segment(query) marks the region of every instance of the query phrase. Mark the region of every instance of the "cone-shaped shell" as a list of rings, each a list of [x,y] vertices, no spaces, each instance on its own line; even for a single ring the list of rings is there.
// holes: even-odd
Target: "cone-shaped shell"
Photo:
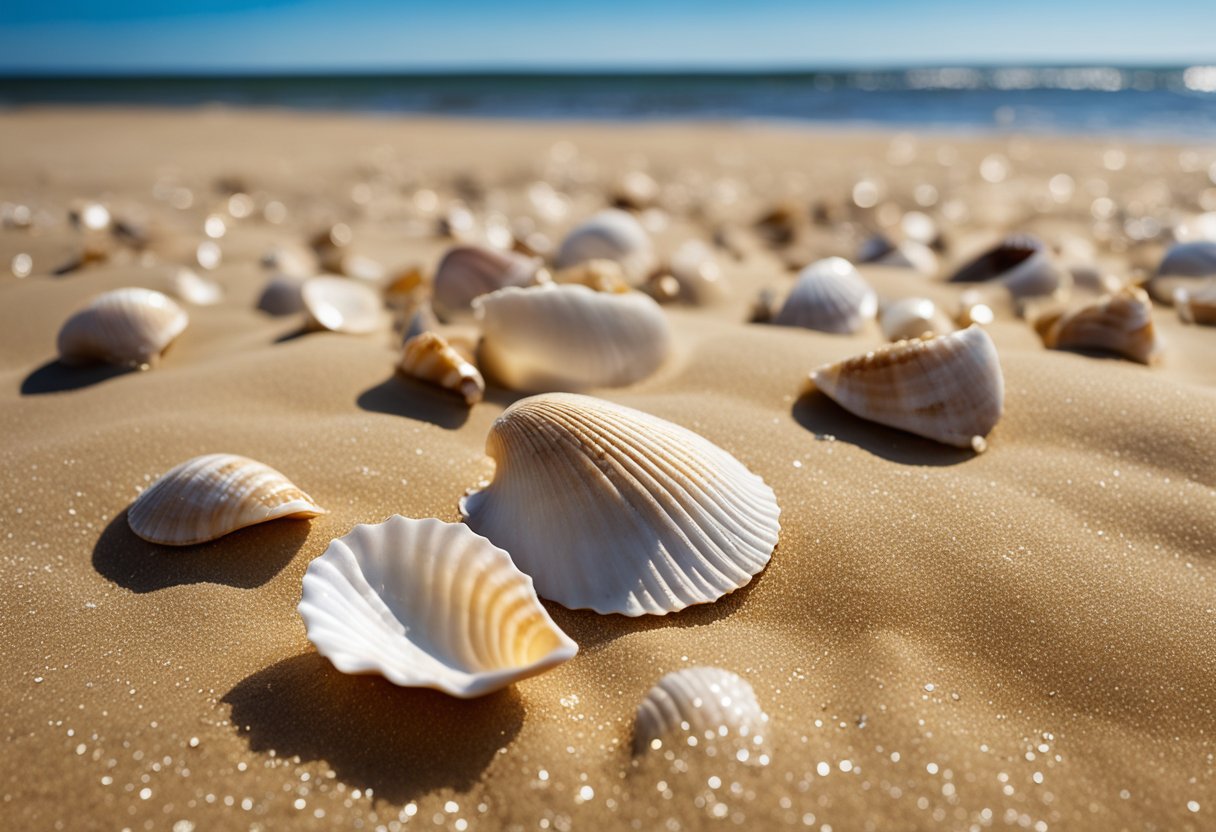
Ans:
[[[509,251],[502,251],[474,245],[461,245],[450,248],[439,263],[434,277],[432,303],[437,314],[448,320],[471,314],[473,301],[477,298],[509,286],[525,286],[533,283],[541,264],[540,260]]]
[[[1177,289],[1194,289],[1216,277],[1216,242],[1205,240],[1176,243],[1169,249],[1159,265],[1156,274],[1148,283],[1148,290],[1157,301],[1168,304],[1173,302]]]
[[[1175,294],[1174,303],[1180,318],[1183,322],[1210,325],[1216,325],[1216,280],[1207,283],[1194,290],[1186,289],[1178,289]]]
[[[791,326],[838,334],[854,333],[876,314],[878,296],[847,259],[832,257],[811,264],[803,269],[781,308],[772,320],[777,325]]]
[[[661,366],[670,353],[672,338],[667,317],[652,299],[640,293],[617,294],[596,292],[581,285],[549,285],[523,289],[509,288],[478,299],[475,303],[483,334],[478,360],[485,372],[505,386],[522,391],[575,390],[626,386],[649,376]]]
[[[1043,338],[1045,346],[1055,349],[1091,349],[1111,352],[1144,364],[1154,363],[1160,353],[1162,344],[1153,324],[1151,302],[1146,292],[1138,287],[1128,286],[1104,299],[1069,312],[1046,317],[1036,322],[1036,326]]]
[[[210,541],[242,528],[283,517],[311,518],[327,512],[277,470],[249,458],[228,454],[210,454],[188,460],[166,473],[134,502],[128,512],[128,522],[134,534],[150,542],[168,545],[189,545]]]
[[[481,401],[485,391],[485,382],[477,368],[464,358],[441,336],[432,332],[422,332],[406,341],[397,369],[404,375],[437,385],[460,395],[467,404],[471,405]]]
[[[1023,234],[1012,235],[964,265],[950,277],[950,282],[979,282],[998,281],[1015,298],[1050,295],[1070,286],[1070,276],[1056,265],[1047,247],[1037,238]]]
[[[498,464],[491,484],[461,500],[461,511],[470,527],[510,551],[519,567],[535,578],[539,595],[569,607],[631,616],[672,613],[692,604],[711,602],[749,582],[767,563],[777,542],[779,509],[772,490],[731,455],[694,432],[645,413],[591,397],[568,394],[547,394],[524,399],[511,406],[495,421],[487,441],[487,452]]]
[[[259,310],[275,316],[283,316],[296,314],[305,310],[302,290],[307,278],[284,273],[275,275],[268,280],[259,298],[257,306]]]
[[[987,332],[975,325],[960,331],[932,338],[902,341],[813,371],[810,376],[816,387],[854,415],[891,427],[901,429],[949,445],[980,450],[984,447],[983,439],[997,423],[1003,410],[1004,386],[996,348]]]
[[[887,341],[896,341],[920,337],[928,333],[932,335],[940,335],[952,332],[955,328],[948,317],[943,313],[933,301],[927,298],[906,298],[895,302],[884,309],[880,318],[880,324]]]
[[[415,520],[396,515],[377,525],[357,525],[348,535],[334,540],[324,554],[311,562],[305,574],[300,609],[310,642],[342,672],[353,674],[380,674],[399,686],[434,688],[463,699],[481,696],[554,667],[577,654],[577,645],[557,627],[537,598],[531,579],[514,567],[509,554],[463,526],[433,519]]]
[[[123,366],[141,366],[150,364],[183,332],[188,323],[188,315],[177,303],[163,293],[143,288],[124,288],[106,292],[96,297],[85,307],[67,320],[58,334],[58,350],[61,361],[66,364],[107,363]]]
[[[768,717],[759,704],[751,685],[735,673],[714,667],[693,667],[667,674],[645,696],[637,710],[632,746],[634,756],[665,747],[686,747],[693,744],[717,750],[724,747],[730,751],[730,756],[741,762],[763,762]]]
[[[307,279],[301,289],[301,296],[311,324],[317,328],[348,334],[365,334],[376,330],[384,320],[381,297],[373,288],[350,279],[326,276]]]
[[[621,264],[631,285],[640,287],[657,263],[649,236],[640,224],[630,213],[617,209],[609,209],[595,214],[570,231],[561,244],[555,258],[555,266],[561,270],[592,259],[611,259]]]

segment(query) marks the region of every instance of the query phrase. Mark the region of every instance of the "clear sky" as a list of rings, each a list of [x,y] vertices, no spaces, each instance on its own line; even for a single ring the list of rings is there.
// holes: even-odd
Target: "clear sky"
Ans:
[[[0,71],[179,71],[366,70],[476,68],[876,67],[914,63],[1216,63],[1216,0],[931,0],[917,3],[910,0],[676,0],[576,0],[570,3],[539,0],[345,0],[0,0]]]

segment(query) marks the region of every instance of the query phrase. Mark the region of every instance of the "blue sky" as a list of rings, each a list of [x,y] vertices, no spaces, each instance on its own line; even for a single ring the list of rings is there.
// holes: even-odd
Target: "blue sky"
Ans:
[[[1216,0],[1155,0],[1151,3],[1122,0],[944,0],[916,3],[897,0],[734,0],[567,2],[472,0],[423,3],[410,0],[62,0],[0,0],[0,71],[193,71],[480,68],[771,67],[887,66],[912,63],[1025,62],[1216,63]]]

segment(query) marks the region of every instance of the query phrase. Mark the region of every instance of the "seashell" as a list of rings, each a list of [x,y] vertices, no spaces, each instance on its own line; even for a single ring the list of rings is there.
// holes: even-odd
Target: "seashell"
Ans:
[[[485,447],[498,466],[490,485],[461,499],[460,509],[468,526],[511,552],[516,563],[535,579],[539,595],[572,608],[634,616],[675,612],[693,604],[708,603],[747,584],[768,563],[778,539],[780,510],[771,488],[730,454],[699,435],[655,416],[588,396],[549,393],[517,401],[494,422]]]
[[[317,256],[312,249],[296,244],[281,244],[271,249],[262,257],[261,262],[265,268],[272,269],[280,274],[302,279],[316,275],[319,271],[320,265]]]
[[[884,335],[888,341],[896,341],[919,337],[927,333],[931,335],[940,335],[952,332],[955,328],[948,317],[942,312],[932,300],[925,298],[905,298],[893,303],[884,310],[879,321]]]
[[[1163,344],[1155,329],[1152,319],[1152,305],[1146,292],[1138,287],[1128,286],[1098,301],[1072,311],[1047,315],[1036,321],[1035,326],[1047,347],[1054,349],[1095,349],[1114,353],[1147,365],[1156,360]]]
[[[678,288],[677,300],[694,305],[706,305],[714,303],[724,298],[727,292],[721,269],[709,245],[700,240],[688,240],[680,245],[670,258],[670,267],[671,275],[677,282]]]
[[[1147,287],[1153,298],[1162,303],[1171,304],[1178,289],[1192,289],[1216,277],[1216,242],[1204,240],[1175,244],[1169,249],[1159,265],[1156,274],[1149,280]]]
[[[403,342],[426,332],[434,332],[439,329],[440,323],[435,315],[429,302],[422,301],[411,312],[406,321]]]
[[[348,252],[339,257],[337,272],[354,280],[378,286],[385,281],[388,273],[383,264],[372,258],[358,253]]]
[[[328,513],[278,471],[264,464],[242,456],[227,454],[210,454],[193,458],[173,468],[139,496],[128,512],[128,522],[134,534],[152,543],[181,546],[207,542],[252,525],[284,517],[310,518]]]
[[[983,450],[984,438],[996,424],[1003,410],[1004,384],[995,346],[986,331],[975,325],[966,329],[928,339],[908,339],[813,371],[810,377],[815,386],[848,411],[863,418],[953,446]]]
[[[299,609],[310,641],[341,673],[380,674],[399,686],[433,688],[462,699],[482,696],[566,662],[577,653],[577,645],[557,627],[539,601],[530,578],[515,567],[507,553],[461,524],[445,523],[436,519],[415,520],[396,515],[377,525],[358,524],[350,533],[333,541],[324,553],[307,566]]]
[[[830,257],[808,265],[801,271],[793,288],[772,321],[777,325],[798,327],[837,334],[848,334],[856,332],[876,314],[878,297],[849,261],[839,257]]]
[[[102,203],[83,200],[77,200],[69,207],[68,214],[69,220],[75,229],[85,232],[96,232],[109,230],[113,222],[112,215],[108,207]]]
[[[696,745],[713,749],[712,754],[723,748],[733,751],[729,756],[741,762],[767,762],[765,735],[769,718],[758,703],[752,686],[735,673],[714,667],[693,667],[667,674],[646,694],[638,708],[634,728],[632,748],[635,757],[664,746],[681,747]]]
[[[208,306],[218,304],[223,299],[223,291],[219,284],[214,281],[201,277],[195,272],[188,268],[182,267],[174,269],[168,280],[171,291],[178,297],[190,303],[200,306]]]
[[[305,310],[302,288],[308,278],[283,273],[273,276],[266,284],[258,300],[257,308],[272,315],[279,316],[293,315]]]
[[[348,334],[365,334],[373,331],[379,327],[383,319],[381,299],[375,290],[365,285],[346,278],[320,276],[307,279],[301,288],[301,296],[311,325],[317,328]]]
[[[1194,290],[1180,289],[1176,291],[1174,303],[1180,318],[1183,322],[1195,324],[1216,325],[1216,279]]]
[[[636,219],[630,214],[618,209],[608,209],[595,214],[569,232],[559,247],[554,263],[558,269],[568,268],[588,260],[607,259],[620,263],[631,286],[640,286],[654,269],[656,261],[649,235]]]
[[[621,294],[629,292],[631,288],[625,277],[623,269],[615,260],[593,259],[555,272],[552,277],[554,283],[560,284],[583,285],[595,291]]]
[[[478,299],[475,303],[483,334],[478,360],[485,372],[511,389],[533,391],[625,386],[649,376],[661,366],[671,351],[672,337],[668,320],[655,302],[641,293],[615,294],[599,293],[578,285],[547,286],[504,289]]]
[[[621,208],[643,209],[652,205],[657,201],[659,194],[659,185],[649,174],[639,170],[633,170],[622,175],[613,188],[613,203]]]
[[[58,349],[60,360],[66,364],[108,363],[123,366],[149,366],[185,330],[189,319],[187,313],[173,300],[160,292],[142,288],[123,288],[102,293],[66,321],[58,335]]]
[[[402,356],[398,364],[398,370],[407,376],[431,383],[457,393],[470,405],[481,401],[485,391],[485,382],[477,368],[465,359],[441,336],[432,332],[423,332],[408,339],[404,344]]]
[[[1038,239],[1029,235],[1018,234],[1010,236],[963,266],[951,276],[950,282],[980,282],[997,281],[1015,298],[1048,295],[1067,290],[1071,286],[1068,274],[1056,266],[1047,247]]]
[[[509,286],[526,286],[533,283],[541,264],[539,260],[511,252],[470,245],[463,245],[450,248],[440,262],[435,274],[432,301],[435,311],[443,318],[448,320],[471,313],[473,301],[479,297]]]
[[[913,240],[904,240],[897,244],[884,235],[879,234],[866,241],[858,251],[858,262],[901,268],[909,268],[925,275],[935,275],[938,270],[938,257],[928,246]]]

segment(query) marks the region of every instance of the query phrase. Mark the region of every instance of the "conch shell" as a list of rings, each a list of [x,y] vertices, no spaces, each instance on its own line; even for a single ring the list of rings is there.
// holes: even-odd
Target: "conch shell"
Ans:
[[[433,282],[432,304],[437,314],[446,321],[471,314],[473,301],[479,297],[509,286],[527,286],[534,282],[541,265],[540,260],[509,251],[504,251],[473,245],[459,245],[449,249],[438,265]]]
[[[793,288],[772,321],[778,325],[791,326],[838,334],[847,334],[856,332],[875,315],[877,308],[877,295],[851,263],[841,257],[831,257],[811,264],[802,270]]]
[[[320,276],[307,279],[301,287],[301,296],[311,324],[314,328],[349,334],[365,334],[375,331],[384,320],[382,301],[377,291],[352,279],[328,276]]]
[[[1072,311],[1047,315],[1037,320],[1035,325],[1047,347],[1055,349],[1092,349],[1111,352],[1144,364],[1151,364],[1158,358],[1162,348],[1162,342],[1153,325],[1151,302],[1145,290],[1132,286],[1128,286],[1098,301]]]
[[[570,231],[561,244],[555,258],[555,267],[565,269],[588,260],[601,259],[613,260],[621,264],[631,285],[636,287],[642,285],[657,263],[649,236],[632,214],[618,209],[608,209],[595,214]]]
[[[60,360],[66,364],[106,363],[122,366],[147,366],[153,363],[186,328],[190,317],[178,304],[163,293],[143,288],[124,288],[104,292],[67,320],[58,334],[58,349]]]
[[[708,756],[725,752],[739,762],[765,764],[768,759],[765,736],[769,719],[759,704],[751,685],[735,673],[714,667],[693,667],[667,674],[647,693],[637,710],[632,746],[634,757],[665,747],[702,746]]]
[[[404,375],[437,385],[460,395],[469,406],[482,400],[485,390],[485,382],[479,370],[456,351],[442,336],[430,331],[424,331],[410,338],[405,342],[398,369]]]

